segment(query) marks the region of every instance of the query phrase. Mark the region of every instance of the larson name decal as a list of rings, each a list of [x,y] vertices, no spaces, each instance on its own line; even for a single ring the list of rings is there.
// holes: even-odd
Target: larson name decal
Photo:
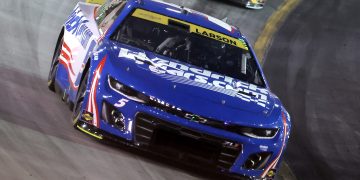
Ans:
[[[236,41],[229,39],[218,34],[215,34],[211,32],[207,32],[206,30],[199,30],[197,27],[195,30],[195,33],[200,34],[200,35],[208,37],[216,40],[221,41],[225,43],[230,44],[236,46],[238,46]]]

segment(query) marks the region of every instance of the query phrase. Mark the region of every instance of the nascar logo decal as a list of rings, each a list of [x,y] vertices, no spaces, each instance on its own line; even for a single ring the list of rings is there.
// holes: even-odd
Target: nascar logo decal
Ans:
[[[106,59],[106,55],[100,62],[94,72],[93,79],[92,77],[90,92],[87,105],[87,112],[89,112],[93,114],[93,118],[92,123],[94,126],[99,128],[99,117],[98,108],[96,102],[96,93],[99,82],[100,76],[104,66]]]

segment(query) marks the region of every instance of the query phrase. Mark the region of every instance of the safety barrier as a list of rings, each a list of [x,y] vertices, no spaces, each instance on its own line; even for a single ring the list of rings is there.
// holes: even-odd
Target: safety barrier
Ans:
[[[105,3],[107,1],[105,0],[86,0],[87,3],[97,4],[101,4],[100,5]]]

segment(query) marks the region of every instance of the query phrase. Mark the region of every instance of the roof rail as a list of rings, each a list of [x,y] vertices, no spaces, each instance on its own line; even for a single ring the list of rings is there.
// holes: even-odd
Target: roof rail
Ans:
[[[136,0],[137,3],[141,5],[145,4],[144,3],[144,1],[142,0]]]
[[[190,11],[186,10],[184,6],[180,6],[181,10],[181,13],[186,14],[190,13],[188,12]]]

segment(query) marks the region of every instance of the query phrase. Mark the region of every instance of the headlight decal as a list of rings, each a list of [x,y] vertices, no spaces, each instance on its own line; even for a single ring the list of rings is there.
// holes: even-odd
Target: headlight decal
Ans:
[[[259,139],[270,139],[274,138],[277,134],[278,133],[278,129],[276,128],[256,128],[237,126],[231,126],[227,128],[229,130],[248,137]]]
[[[129,99],[140,103],[145,103],[149,101],[149,97],[137,91],[130,87],[123,84],[115,79],[109,75],[108,76],[108,83],[110,88],[116,92]]]

